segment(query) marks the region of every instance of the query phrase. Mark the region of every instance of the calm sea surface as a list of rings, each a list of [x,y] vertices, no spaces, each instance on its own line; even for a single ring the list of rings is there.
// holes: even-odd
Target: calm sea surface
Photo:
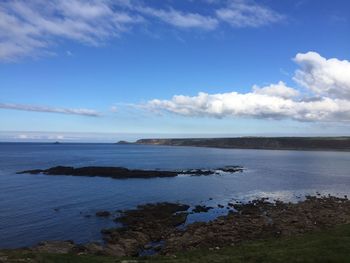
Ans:
[[[280,151],[217,149],[205,148],[99,144],[30,144],[0,143],[0,248],[6,248],[32,245],[43,240],[64,240],[71,239],[79,243],[101,239],[100,230],[105,227],[116,226],[111,219],[101,219],[94,216],[95,212],[101,210],[115,211],[121,209],[132,208],[142,203],[165,201],[178,201],[194,205],[204,203],[213,205],[224,204],[233,199],[246,200],[257,197],[267,196],[284,200],[295,200],[296,196],[318,192],[325,194],[350,195],[350,153],[343,152]],[[56,165],[85,166],[91,165],[102,166],[121,166],[129,168],[154,169],[217,168],[227,165],[243,165],[246,171],[232,175],[191,177],[185,176],[170,178],[138,179],[117,180],[108,178],[34,175],[16,174],[17,171],[39,168],[48,168]],[[189,219],[195,221],[196,215]]]

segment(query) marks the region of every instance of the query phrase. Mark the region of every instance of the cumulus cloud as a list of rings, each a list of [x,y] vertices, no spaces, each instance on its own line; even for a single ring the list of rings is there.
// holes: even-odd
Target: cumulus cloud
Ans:
[[[292,98],[298,96],[300,93],[296,89],[286,86],[287,85],[283,82],[281,81],[276,84],[272,84],[268,86],[264,87],[260,87],[256,85],[253,86],[253,90],[255,94],[259,94],[271,96],[279,97],[287,99],[288,98]]]
[[[263,87],[253,86],[250,92],[245,93],[231,92],[227,93],[209,94],[201,92],[196,96],[191,96],[177,95],[168,100],[163,100],[155,99],[148,102],[144,107],[152,111],[160,112],[164,111],[185,116],[214,117],[218,118],[231,117],[247,117],[258,118],[281,119],[287,118],[302,121],[335,121],[350,122],[350,98],[331,95],[344,94],[348,89],[346,76],[350,76],[349,61],[341,61],[334,59],[327,60],[316,53],[297,54],[295,61],[302,66],[296,72],[295,79],[303,84],[307,89],[302,92],[294,88],[288,87],[284,82],[280,82]],[[318,80],[318,72],[324,72],[325,76],[320,75]]]
[[[297,54],[294,60],[300,67],[300,71],[298,69],[294,78],[298,83],[319,95],[323,95],[332,96],[338,98],[344,98],[350,99],[350,61],[344,60],[339,60],[335,58],[327,59],[314,52],[310,52],[303,54],[301,53]]]
[[[301,100],[297,101],[276,96],[265,95],[252,92],[242,94],[235,92],[230,93],[212,94],[200,93],[196,96],[185,96],[181,95],[175,96],[170,100],[153,100],[149,101],[147,106],[152,110],[163,110],[185,116],[216,117],[216,118],[233,117],[247,117],[260,118],[279,119],[288,118],[303,121],[326,121],[335,120],[350,121],[350,101],[337,99],[323,98],[316,100],[305,101]]]
[[[154,21],[159,20],[171,26],[181,29],[214,30],[222,23],[228,22],[235,27],[258,27],[279,21],[284,17],[269,8],[250,1],[232,0],[228,4],[208,1],[211,11],[203,14],[198,5],[193,5],[194,11],[179,9],[169,6],[163,8],[151,6],[150,2],[139,0],[24,0],[9,1],[0,1],[0,61],[14,61],[27,56],[38,56],[52,53],[51,48],[64,40],[75,41],[86,45],[99,46],[109,40],[131,30],[136,26],[146,24],[151,27]]]
[[[284,16],[271,9],[268,7],[257,4],[253,1],[241,0],[231,0],[228,6],[220,9],[216,10],[216,14],[218,18],[228,23],[234,27],[259,27],[278,22],[284,19]]]
[[[62,108],[52,107],[33,105],[18,104],[4,103],[0,103],[0,109],[18,110],[25,111],[41,112],[54,113],[66,114],[75,115],[80,115],[93,117],[97,117],[101,115],[100,113],[94,110],[90,109],[82,109]]]

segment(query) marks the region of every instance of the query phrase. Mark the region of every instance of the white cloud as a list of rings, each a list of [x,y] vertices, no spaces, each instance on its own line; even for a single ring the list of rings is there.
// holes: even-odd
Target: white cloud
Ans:
[[[48,136],[48,139],[53,140],[63,140],[66,138],[62,135],[51,135],[53,136]]]
[[[37,112],[58,113],[65,114],[78,115],[89,116],[93,117],[97,117],[101,115],[100,113],[94,110],[81,108],[82,109],[62,108],[52,107],[33,105],[16,104],[6,103],[0,103],[0,109],[8,109],[12,110],[31,111]]]
[[[21,134],[16,137],[19,139],[27,139],[28,137],[29,136],[25,134]]]
[[[65,136],[57,134],[58,135],[54,134],[44,135],[38,134],[31,132],[30,133],[14,135],[12,139],[29,141],[38,140],[64,140],[66,139]]]
[[[255,85],[253,88],[254,93],[259,94],[265,95],[278,97],[285,98],[292,98],[298,96],[300,93],[296,89],[285,86],[287,85],[283,82],[281,81],[276,84],[272,84],[268,86],[260,88],[259,86]]]
[[[185,116],[214,117],[218,118],[231,117],[243,117],[262,118],[279,119],[286,118],[301,121],[335,121],[350,122],[350,98],[342,97],[325,96],[344,93],[346,89],[347,78],[343,76],[350,76],[350,68],[348,68],[348,61],[340,61],[335,59],[327,60],[316,53],[312,53],[311,58],[316,58],[311,60],[311,66],[302,65],[301,69],[297,71],[295,78],[300,82],[301,76],[306,76],[311,73],[315,79],[305,77],[304,85],[307,89],[303,94],[291,87],[287,87],[285,83],[281,82],[263,87],[253,86],[251,91],[247,93],[232,92],[228,93],[209,94],[201,92],[196,96],[190,96],[178,95],[173,97],[169,100],[163,100],[155,99],[148,102],[144,107],[149,110],[159,112],[163,111],[177,114]],[[318,71],[321,67],[323,74],[328,74],[326,80],[314,72],[315,65],[322,65],[315,71]],[[296,60],[299,63],[307,58],[310,58],[310,53],[298,54]],[[346,86],[335,85],[333,83],[342,83]],[[325,95],[320,97],[319,90]],[[332,81],[328,81],[331,75]],[[310,97],[309,92],[313,95]]]
[[[304,54],[298,53],[294,60],[300,65],[300,69],[297,70],[294,78],[298,83],[319,95],[323,95],[332,96],[338,98],[344,98],[350,99],[350,61],[344,60],[339,60],[335,58],[327,59],[314,52],[309,52]]]
[[[123,33],[132,30],[136,25],[143,24],[151,25],[158,20],[180,29],[214,30],[219,27],[221,23],[229,23],[235,27],[259,27],[282,20],[283,16],[265,6],[259,5],[251,1],[233,0],[227,6],[226,2],[212,1],[207,2],[211,8],[208,13],[203,14],[200,8],[194,5],[194,10],[190,11],[169,6],[166,8],[152,7],[149,2],[140,0],[52,0],[48,1],[42,0],[15,0],[11,1],[0,1],[0,61],[15,61],[22,57],[33,56],[40,56],[44,54],[52,54],[52,47],[59,44],[64,40],[75,41],[86,45],[99,46],[112,38],[119,36]]]
[[[257,4],[253,1],[241,0],[231,0],[229,5],[226,7],[218,9],[216,12],[217,17],[222,20],[228,23],[234,27],[259,27],[278,22],[284,19],[284,16],[271,9],[268,7]]]
[[[161,110],[185,116],[214,117],[218,118],[231,117],[246,117],[276,119],[288,118],[302,121],[330,121],[335,120],[346,121],[350,121],[350,101],[336,99],[324,98],[314,101],[296,101],[289,99],[273,96],[258,94],[251,92],[243,94],[235,92],[230,93],[212,94],[200,93],[196,96],[175,96],[170,100],[152,100],[148,102],[147,107],[153,111]]]
[[[53,44],[55,37],[63,38],[73,40],[90,45],[98,45],[108,38],[116,36],[127,29],[129,25],[140,22],[143,19],[137,15],[132,15],[123,11],[115,11],[108,0],[91,0],[87,1],[77,0],[55,0],[51,1],[37,0],[29,1],[20,0],[16,1],[0,1],[0,60],[14,60],[20,57],[37,54],[39,50],[45,50]]]
[[[178,10],[173,9],[167,10],[160,9],[156,9],[149,7],[138,7],[137,10],[144,14],[153,16],[167,23],[177,27],[184,28],[197,28],[206,30],[210,30],[214,29],[218,26],[218,22],[215,18],[208,16],[201,15],[197,13],[188,13],[182,12]]]

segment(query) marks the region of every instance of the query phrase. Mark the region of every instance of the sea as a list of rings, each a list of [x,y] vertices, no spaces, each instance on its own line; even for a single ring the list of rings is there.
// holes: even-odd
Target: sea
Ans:
[[[16,248],[34,245],[43,240],[72,240],[78,243],[83,243],[102,240],[101,229],[117,226],[113,219],[120,210],[131,209],[141,204],[160,202],[177,202],[189,204],[193,206],[200,204],[216,207],[208,213],[189,215],[187,223],[211,220],[220,215],[227,213],[227,202],[246,201],[267,196],[271,201],[278,200],[295,202],[302,199],[307,195],[335,195],[339,196],[350,195],[350,152],[317,151],[253,150],[141,145],[96,144],[50,143],[0,143],[0,248]],[[109,178],[15,174],[22,170],[51,168],[58,165],[79,167],[86,166],[119,166],[128,168],[174,170],[183,169],[213,169],[233,165],[244,166],[244,171],[240,173],[205,176],[195,176],[183,175],[171,178],[131,179],[113,179]],[[113,216],[108,218],[95,217],[95,212],[105,210],[112,212]],[[219,203],[225,208],[218,208]]]

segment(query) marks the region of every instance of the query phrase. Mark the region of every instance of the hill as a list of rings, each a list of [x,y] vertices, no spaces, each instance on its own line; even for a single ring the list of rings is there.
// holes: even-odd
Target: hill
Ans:
[[[187,138],[179,139],[181,138],[167,139],[141,139],[136,142],[138,144],[158,145],[181,146],[210,147],[223,148],[250,149],[258,149],[281,150],[327,150],[346,151],[350,151],[350,137],[236,137],[234,138]]]

